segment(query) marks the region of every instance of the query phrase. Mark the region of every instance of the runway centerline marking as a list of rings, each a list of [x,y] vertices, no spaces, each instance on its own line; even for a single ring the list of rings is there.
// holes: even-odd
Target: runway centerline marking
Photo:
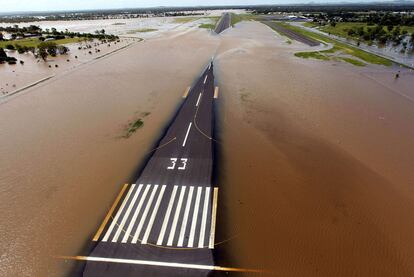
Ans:
[[[173,190],[168,206],[164,219],[160,234],[159,235],[157,242],[157,245],[161,245],[163,242],[164,237],[165,233],[168,223],[171,212],[178,186],[176,184],[173,189]]]
[[[189,133],[192,126],[192,122],[190,122],[188,128],[183,142],[182,147],[185,147]]]
[[[176,209],[175,214],[173,219],[173,223],[171,228],[170,233],[167,244],[167,246],[172,246],[173,241],[176,230],[177,225],[181,209],[183,198],[186,190],[186,186],[182,186],[179,198]]]
[[[157,192],[158,186],[159,185],[155,185],[152,191],[149,199],[140,221],[134,236],[132,240],[132,243],[136,243],[140,234],[142,228],[144,224],[149,210],[152,204],[153,199],[156,192]]]
[[[194,238],[197,220],[200,200],[202,189],[202,187],[198,187],[197,189],[197,193],[194,211],[193,210],[192,224],[191,226],[189,239],[188,243],[188,247],[193,247]]]
[[[196,105],[197,108],[198,106],[202,95],[201,91],[200,93],[197,100]]]
[[[121,206],[118,211],[110,226],[105,235],[102,241],[106,242],[108,239],[117,221],[125,206],[135,186],[135,184],[133,184],[127,194],[127,195],[121,205]]]
[[[160,205],[166,186],[167,185],[163,185],[161,189],[161,191],[157,199],[156,204],[153,211],[145,233],[141,243],[143,244],[147,244],[147,241],[151,231],[154,221]]]
[[[203,83],[206,84],[206,80],[207,82],[208,75],[206,75]]]
[[[142,196],[141,197],[136,210],[135,211],[123,238],[122,243],[126,243],[129,238],[130,232],[131,234],[132,229],[135,224],[135,222],[140,211],[144,202],[149,189],[149,185],[147,185]]]
[[[202,218],[200,234],[198,246],[199,248],[203,248],[204,247],[205,233],[207,216],[209,203],[210,191],[210,187],[207,187],[205,191],[205,196],[203,208]]]
[[[141,191],[143,184],[140,184],[137,189],[131,202],[129,205],[127,210],[116,232],[114,238],[113,236],[112,242],[117,242],[118,238],[121,233],[129,215],[135,203],[135,202]]]
[[[184,246],[183,245],[184,237],[186,229],[188,218],[189,213],[191,205],[194,188],[195,187],[191,186],[190,185],[189,194],[187,198],[187,201],[184,213],[184,217],[182,223],[177,246],[180,247]]]

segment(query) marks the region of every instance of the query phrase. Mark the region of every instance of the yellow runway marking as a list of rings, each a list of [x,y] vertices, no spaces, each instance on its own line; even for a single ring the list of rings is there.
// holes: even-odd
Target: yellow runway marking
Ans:
[[[219,87],[216,86],[215,88],[214,95],[214,99],[217,99],[219,94]]]
[[[209,244],[209,248],[212,249],[214,248],[215,235],[216,217],[217,209],[218,191],[218,187],[215,187],[213,193],[212,213],[211,224],[210,235]]]
[[[187,88],[184,93],[182,97],[185,98],[187,97],[191,88],[192,87],[187,87]]]
[[[110,209],[107,214],[99,228],[92,240],[97,242],[102,233],[105,227],[112,215],[118,203],[122,197],[122,196],[127,188],[128,184],[124,184],[124,185],[121,191],[118,195],[115,201]]]
[[[196,269],[205,270],[226,271],[239,272],[262,273],[266,271],[256,269],[236,268],[230,267],[226,267],[210,265],[188,264],[183,263],[165,262],[141,260],[125,259],[115,258],[93,257],[89,256],[60,256],[56,258],[67,260],[90,261],[99,262],[118,263],[125,264],[146,265],[166,267]]]

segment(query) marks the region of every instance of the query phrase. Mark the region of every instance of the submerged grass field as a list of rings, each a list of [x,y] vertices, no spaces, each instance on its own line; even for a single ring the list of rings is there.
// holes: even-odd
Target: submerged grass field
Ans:
[[[174,21],[174,23],[182,23],[180,24],[187,23],[193,21],[200,18],[196,17],[178,17],[180,18],[175,18]]]
[[[43,41],[41,41],[37,38],[30,38],[26,39],[17,40],[9,41],[0,41],[0,46],[1,48],[5,48],[5,46],[10,44],[15,46],[17,44],[23,46],[36,48]],[[52,40],[57,44],[63,44],[76,43],[86,40],[83,38],[78,38],[74,37],[76,38],[68,38],[57,40]]]
[[[140,33],[151,32],[156,31],[159,29],[149,28],[140,28],[142,29],[137,29],[128,31],[127,34],[131,34]]]
[[[295,54],[296,56],[306,58],[313,58],[326,60],[325,58],[321,58],[321,55],[325,56],[328,60],[332,58],[330,54],[341,54],[357,58],[363,61],[358,61],[358,67],[365,63],[363,62],[374,64],[388,66],[392,66],[392,61],[376,55],[364,51],[356,47],[351,46],[344,43],[339,42],[328,37],[324,35],[315,33],[296,26],[291,25],[286,23],[277,23],[284,27],[291,30],[324,43],[328,43],[333,45],[333,48],[328,50],[311,52],[300,52]],[[349,59],[344,61],[357,65],[356,62],[350,62],[349,57],[345,57]],[[314,53],[312,54],[303,54],[305,53]],[[352,59],[356,61],[358,60]]]

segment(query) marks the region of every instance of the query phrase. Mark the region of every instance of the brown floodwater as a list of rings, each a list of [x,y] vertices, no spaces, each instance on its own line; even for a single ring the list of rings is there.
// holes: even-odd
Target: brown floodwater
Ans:
[[[115,54],[98,60],[57,77],[0,105],[0,208],[3,212],[0,216],[0,276],[65,276],[71,269],[71,264],[62,263],[52,257],[59,255],[78,255],[90,240],[123,184],[131,178],[145,155],[149,150],[182,100],[181,95],[206,65],[213,53],[218,41],[202,29],[180,35],[174,33],[169,37],[142,42]],[[125,126],[131,121],[141,117],[146,112],[151,113],[144,118],[144,126],[128,139],[121,138],[125,133]]]
[[[223,36],[216,64],[216,73],[221,90],[219,138],[222,152],[219,182],[221,187],[221,216],[219,224],[225,225],[230,241],[224,244],[234,266],[263,269],[275,276],[414,276],[414,174],[412,170],[414,163],[414,103],[402,95],[413,93],[406,89],[414,86],[414,75],[406,70],[399,81],[392,80],[396,70],[371,66],[361,69],[338,62],[324,62],[300,59],[288,54],[293,50],[301,48],[300,44],[287,45],[284,38],[274,37],[271,30],[257,23],[242,23]]]
[[[414,276],[414,175],[412,171],[414,160],[413,134],[414,104],[409,98],[414,76],[406,70],[397,82],[390,77],[394,69],[371,66],[362,69],[338,62],[325,62],[299,59],[292,55],[295,51],[309,48],[298,43],[289,44],[266,26],[253,22],[243,22],[217,37],[204,30],[171,31],[166,35],[137,44],[116,54],[78,68],[49,81],[0,105],[0,223],[0,276],[66,276],[74,265],[53,259],[57,255],[76,255],[82,252],[123,184],[129,180],[175,110],[185,89],[200,72],[212,55],[216,54],[215,73],[220,90],[217,109],[219,150],[218,179],[220,194],[218,219],[219,265],[262,269],[274,276]],[[128,139],[123,139],[125,125],[148,111],[144,127]]]

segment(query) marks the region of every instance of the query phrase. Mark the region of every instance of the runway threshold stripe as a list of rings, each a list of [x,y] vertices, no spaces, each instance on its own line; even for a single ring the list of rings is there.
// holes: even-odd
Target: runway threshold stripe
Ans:
[[[237,268],[209,265],[191,264],[168,262],[142,260],[124,259],[116,258],[95,257],[89,256],[61,256],[57,258],[68,260],[73,260],[84,261],[97,262],[118,263],[125,264],[142,265],[159,266],[163,267],[182,268],[194,269],[207,270],[239,272],[262,273],[267,271],[255,269]]]
[[[98,241],[104,229],[112,215],[119,202],[128,186],[128,184],[124,184],[124,185],[121,190],[107,214],[95,235],[92,240],[93,241]]]
[[[125,198],[121,205],[121,206],[118,211],[110,226],[105,235],[102,241],[106,242],[111,234],[114,227],[127,202],[135,186],[135,184],[133,184],[129,190],[126,197]]]
[[[190,186],[189,193],[187,199],[186,207],[185,208],[183,220],[181,226],[178,243],[177,245],[178,247],[182,247],[183,245],[184,237],[186,229],[188,218],[189,213],[192,200],[193,190],[194,192],[194,187],[192,186]]]
[[[131,202],[128,207],[126,212],[119,226],[118,227],[116,232],[112,240],[112,242],[117,242],[118,238],[122,231],[127,219],[128,219],[130,213],[132,208],[134,205],[138,196],[140,193],[143,185],[141,184],[140,184],[135,192],[134,196]]]
[[[184,195],[186,190],[186,186],[182,186],[177,206],[175,212],[174,218],[173,219],[173,223],[170,232],[167,244],[167,246],[172,246],[173,241],[176,230],[177,225],[180,213]]]
[[[173,189],[173,190],[168,206],[164,219],[162,227],[157,241],[157,245],[161,245],[163,242],[164,237],[169,220],[169,219],[174,201],[178,186],[176,184]]]
[[[205,235],[206,227],[206,223],[210,197],[210,187],[207,187],[205,192],[205,196],[203,208],[202,219],[200,233],[198,246],[199,248],[203,248],[204,246]]]
[[[192,222],[191,226],[189,239],[188,243],[188,247],[193,247],[194,239],[195,232],[198,214],[198,212],[200,200],[202,189],[202,187],[198,187],[197,190],[197,192],[195,206],[193,213]]]
[[[215,235],[216,217],[217,210],[218,194],[218,187],[215,187],[213,193],[212,215],[211,221],[211,225],[209,243],[209,247],[210,249],[214,249]]]
[[[145,233],[143,238],[141,242],[143,244],[147,244],[148,239],[151,232],[154,221],[160,205],[166,186],[167,185],[163,185],[159,194],[153,211],[151,216]]]
[[[188,128],[183,142],[182,147],[185,147],[186,143],[190,130],[192,126],[192,122],[190,122]]]
[[[149,189],[150,185],[147,185],[142,196],[141,197],[136,210],[135,211],[127,229],[122,240],[122,243],[126,243],[128,240],[130,236],[130,234],[132,230],[138,215],[142,207]]]
[[[132,240],[132,242],[134,245],[137,241],[141,231],[144,224],[149,210],[152,204],[152,202],[157,191],[158,187],[158,185],[155,185],[152,191],[149,199],[146,206],[142,216],[141,217],[139,224],[137,228],[134,236]]]

